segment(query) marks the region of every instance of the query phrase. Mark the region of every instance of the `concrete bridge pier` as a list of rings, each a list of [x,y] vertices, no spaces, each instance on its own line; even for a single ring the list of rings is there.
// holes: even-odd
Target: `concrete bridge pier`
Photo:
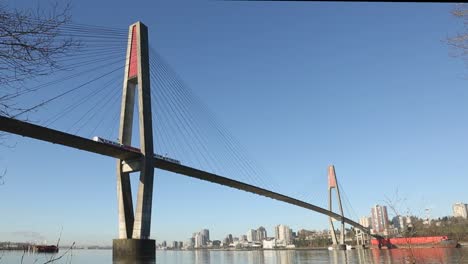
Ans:
[[[142,261],[147,260],[155,260],[155,240],[149,239],[113,239],[113,260],[120,261],[126,261],[130,263],[133,263],[138,260]]]

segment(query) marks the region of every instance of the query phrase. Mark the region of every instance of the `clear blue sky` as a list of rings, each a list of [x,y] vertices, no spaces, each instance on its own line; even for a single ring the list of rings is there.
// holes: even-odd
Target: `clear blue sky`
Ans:
[[[460,201],[467,203],[468,169],[468,94],[467,69],[461,60],[451,57],[444,39],[460,30],[460,23],[450,15],[451,4],[352,3],[177,1],[82,1],[71,1],[74,22],[123,28],[139,19],[149,26],[151,43],[239,141],[263,168],[283,193],[307,198],[309,202],[326,207],[326,168],[334,163],[340,181],[357,217],[368,215],[371,207],[398,193],[406,202],[399,208],[420,216],[425,216],[424,208],[430,208],[432,217],[451,215],[451,204]],[[15,136],[7,138],[15,148],[0,148],[0,167],[8,169],[5,185],[0,186],[0,240],[23,241],[41,237],[54,242],[63,226],[62,241],[107,245],[117,236],[117,211],[115,185],[115,161],[109,158]],[[244,192],[156,170],[152,225],[152,237],[158,240],[185,240],[201,228],[210,229],[212,239],[223,239],[229,232],[237,236],[263,224],[271,236],[275,225],[286,224],[293,228],[322,229],[327,227],[325,216]],[[20,8],[35,6],[29,1],[7,1],[8,5]]]

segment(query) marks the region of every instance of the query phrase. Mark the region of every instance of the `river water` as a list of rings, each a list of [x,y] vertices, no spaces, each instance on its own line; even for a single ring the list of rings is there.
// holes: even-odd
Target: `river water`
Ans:
[[[393,249],[389,250],[385,249],[380,250],[376,249],[365,249],[342,251],[314,250],[266,250],[244,251],[210,251],[206,250],[186,251],[156,251],[156,263],[161,264],[243,264],[251,263],[254,264],[292,264],[315,263],[354,263],[448,263],[468,263],[468,248],[453,248],[449,249],[437,248],[427,248],[423,249]],[[63,257],[52,263],[94,264],[101,263],[112,263],[112,250],[76,250],[63,254],[66,250],[62,249],[57,255],[49,254],[29,254],[17,251],[0,251],[0,264],[9,263],[39,264],[45,263],[53,257],[57,258],[63,255]],[[126,264],[135,262],[114,262],[114,264]],[[155,263],[153,261],[140,263]]]

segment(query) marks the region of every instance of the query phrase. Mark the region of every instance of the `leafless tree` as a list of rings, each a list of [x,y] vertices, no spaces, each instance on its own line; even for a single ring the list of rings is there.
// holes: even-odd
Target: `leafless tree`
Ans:
[[[70,52],[80,45],[79,43],[70,37],[64,37],[61,33],[62,28],[66,26],[70,21],[70,8],[68,4],[64,8],[60,8],[57,4],[53,4],[47,11],[38,8],[34,10],[22,10],[10,9],[5,5],[0,4],[0,115],[10,116],[13,111],[20,110],[24,110],[17,107],[14,100],[25,90],[24,81],[41,76],[50,74],[60,68],[59,59],[65,57]]]
[[[452,15],[461,20],[463,24],[463,30],[454,36],[447,39],[447,43],[453,48],[453,55],[462,58],[468,66],[468,4],[464,3],[456,4],[454,9],[451,11]]]
[[[15,112],[29,110],[18,106],[17,98],[23,93],[34,91],[25,87],[25,81],[33,79],[39,76],[49,75],[60,68],[60,60],[78,48],[80,43],[72,38],[62,34],[64,30],[71,21],[70,10],[70,6],[66,5],[61,7],[57,4],[53,4],[46,10],[39,7],[35,9],[24,10],[10,9],[0,1],[0,115],[13,117]],[[6,135],[0,132],[0,145],[3,147],[11,147],[11,145],[6,143],[4,139]],[[0,185],[4,184],[4,178],[7,170],[0,169]]]
[[[6,174],[6,169],[1,173],[0,174],[0,185],[3,185],[4,183],[4,177]]]

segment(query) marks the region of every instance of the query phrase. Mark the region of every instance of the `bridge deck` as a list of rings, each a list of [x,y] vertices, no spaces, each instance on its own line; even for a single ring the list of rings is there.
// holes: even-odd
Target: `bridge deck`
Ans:
[[[9,118],[4,116],[0,116],[0,131],[3,131],[66,146],[82,150],[112,157],[123,160],[139,158],[141,155],[132,151],[108,144],[97,142],[89,139],[66,133],[56,130]],[[202,180],[211,182],[249,192],[267,197],[304,208],[324,214],[349,224],[369,234],[368,229],[350,219],[323,208],[274,192],[242,182],[179,164],[174,163],[158,158],[154,158],[154,167],[179,174]]]
[[[338,214],[318,206],[284,195],[258,187],[245,183],[214,174],[186,166],[169,162],[161,159],[155,159],[155,167],[161,169],[194,178],[215,183],[233,188],[260,195],[294,205],[314,211],[330,216],[340,221],[343,219],[345,223],[347,223],[355,227],[367,232],[367,229],[354,221],[345,217],[345,218]]]
[[[11,133],[36,139],[66,146],[82,150],[116,158],[121,159],[135,159],[139,157],[138,153],[123,149],[117,146],[101,143],[85,138],[66,133],[56,130],[44,127],[18,120],[9,118],[4,116],[0,116],[0,130]]]

